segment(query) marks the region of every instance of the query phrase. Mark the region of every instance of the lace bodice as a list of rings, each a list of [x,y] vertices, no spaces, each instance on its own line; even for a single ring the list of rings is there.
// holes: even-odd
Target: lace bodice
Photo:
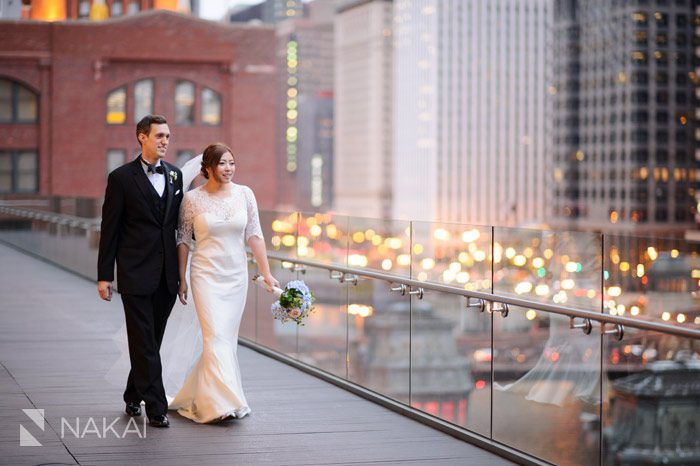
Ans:
[[[260,224],[256,200],[252,190],[246,186],[234,184],[231,194],[225,197],[221,197],[209,194],[203,187],[199,187],[186,193],[181,204],[179,224],[177,235],[177,244],[185,243],[189,246],[193,236],[195,218],[201,214],[206,213],[212,214],[224,221],[229,221],[239,212],[244,209],[247,215],[247,221],[245,225],[245,241],[254,236],[264,239]]]

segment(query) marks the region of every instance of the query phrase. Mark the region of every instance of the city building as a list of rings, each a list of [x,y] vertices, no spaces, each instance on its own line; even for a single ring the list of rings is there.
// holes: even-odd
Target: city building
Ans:
[[[147,113],[163,114],[168,119],[172,134],[167,160],[180,165],[212,142],[223,141],[232,147],[237,163],[236,181],[253,187],[262,208],[272,208],[277,198],[277,164],[274,145],[276,80],[274,51],[275,33],[270,26],[228,25],[211,22],[168,11],[148,11],[132,16],[101,21],[66,21],[53,23],[21,20],[0,22],[0,192],[4,195],[16,193],[44,195],[98,197],[103,195],[108,172],[131,159],[140,152],[135,133],[136,122]]]
[[[325,9],[318,11],[315,7],[319,2],[310,3],[307,17],[279,22],[276,26],[279,70],[280,74],[280,92],[277,135],[278,141],[279,167],[285,167],[278,172],[281,199],[280,206],[305,211],[325,211],[330,209],[332,204],[333,150],[333,101],[334,55],[333,12]]]
[[[335,69],[335,131],[333,171],[334,209],[339,212],[356,216],[379,218],[390,218],[393,174],[393,123],[393,43],[392,38],[393,4],[388,0],[364,0],[341,7],[335,16],[335,54],[337,58]]]
[[[615,233],[659,234],[680,236],[687,230],[696,228],[695,219],[700,162],[698,112],[700,105],[698,69],[700,59],[696,53],[699,39],[698,1],[693,0],[628,2],[613,0],[569,0],[555,2],[552,26],[552,67],[550,92],[553,96],[552,124],[552,161],[548,176],[552,181],[550,214],[552,225],[559,228],[586,229]]]
[[[229,13],[229,20],[232,22],[245,22],[257,20],[270,24],[275,24],[281,21],[293,18],[300,18],[304,16],[304,4],[302,0],[267,0],[251,6],[242,6],[235,9]]]
[[[546,89],[546,51],[548,0],[486,0],[466,2],[451,2],[436,0],[394,0],[395,81],[394,113],[393,214],[394,218],[504,226],[541,224],[545,217]]]

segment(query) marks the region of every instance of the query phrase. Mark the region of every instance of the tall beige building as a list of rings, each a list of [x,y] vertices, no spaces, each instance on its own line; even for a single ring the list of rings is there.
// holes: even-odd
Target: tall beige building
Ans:
[[[393,6],[390,0],[365,0],[347,5],[339,10],[335,18],[335,111],[334,210],[348,215],[378,218],[387,218],[391,216],[392,169],[393,61],[392,30]]]
[[[546,138],[546,41],[549,0],[484,0],[462,1],[434,0],[394,0],[395,84],[394,129],[393,218],[509,226],[539,223],[545,218],[546,171],[545,166]]]

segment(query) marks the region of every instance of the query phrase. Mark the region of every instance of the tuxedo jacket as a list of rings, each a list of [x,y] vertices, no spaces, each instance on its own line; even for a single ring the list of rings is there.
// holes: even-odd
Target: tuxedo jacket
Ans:
[[[183,197],[182,174],[178,168],[161,160],[165,175],[164,213],[159,211],[156,192],[144,171],[141,158],[137,156],[135,160],[116,169],[109,174],[102,211],[101,232],[98,259],[98,281],[113,281],[115,259],[117,266],[118,291],[122,294],[148,295],[155,292],[164,272],[169,291],[176,295],[178,288],[178,264],[176,246],[176,235],[180,205]]]

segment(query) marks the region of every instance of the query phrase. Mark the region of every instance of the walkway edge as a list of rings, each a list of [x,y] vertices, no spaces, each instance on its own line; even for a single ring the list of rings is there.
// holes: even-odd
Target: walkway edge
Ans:
[[[552,463],[546,462],[493,440],[487,438],[417,410],[371,390],[304,363],[286,355],[258,344],[247,338],[239,337],[239,343],[246,347],[271,358],[291,366],[388,409],[394,412],[414,420],[463,441],[495,454],[505,459],[527,466],[552,466]]]

